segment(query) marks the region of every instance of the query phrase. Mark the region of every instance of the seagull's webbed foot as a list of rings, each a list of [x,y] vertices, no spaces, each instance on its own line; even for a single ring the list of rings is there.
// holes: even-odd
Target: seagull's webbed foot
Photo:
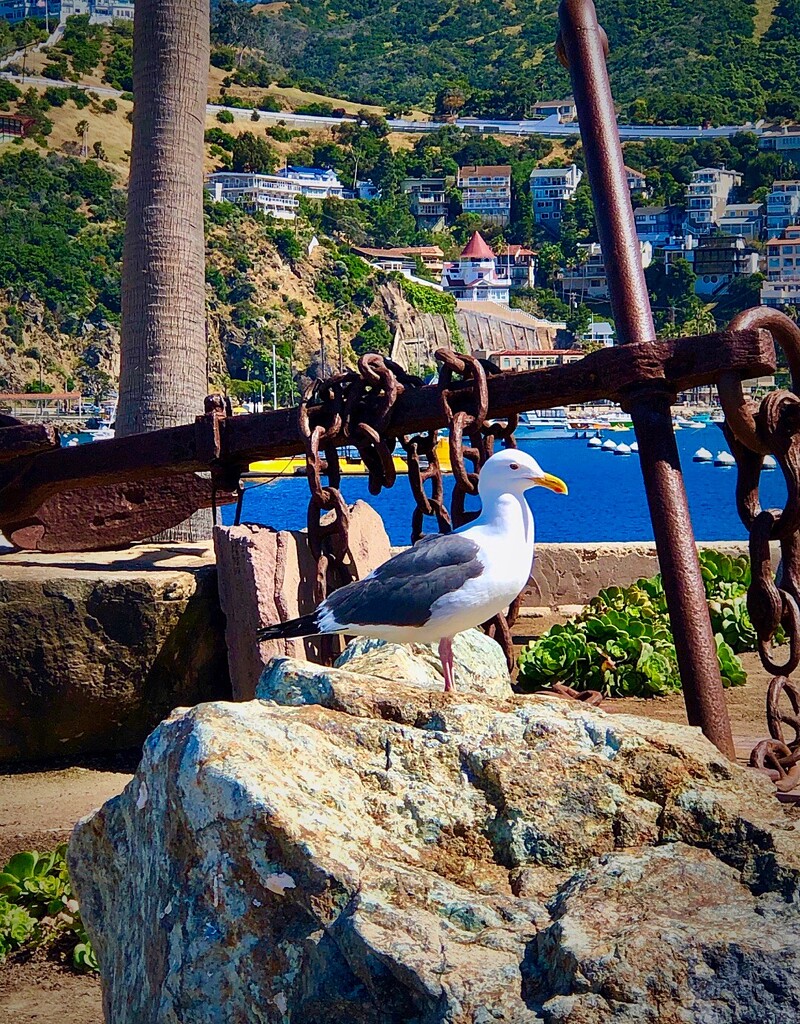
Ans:
[[[445,692],[450,692],[455,689],[454,684],[453,656],[452,645],[452,638],[446,637],[440,640],[438,649],[440,658],[442,664],[445,684],[444,689]]]

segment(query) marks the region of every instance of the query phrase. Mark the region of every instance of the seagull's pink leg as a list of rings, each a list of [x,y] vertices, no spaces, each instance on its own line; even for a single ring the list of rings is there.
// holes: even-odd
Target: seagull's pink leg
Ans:
[[[444,689],[446,693],[454,690],[453,653],[452,651],[452,638],[446,637],[440,640],[438,650],[443,669],[445,684]]]

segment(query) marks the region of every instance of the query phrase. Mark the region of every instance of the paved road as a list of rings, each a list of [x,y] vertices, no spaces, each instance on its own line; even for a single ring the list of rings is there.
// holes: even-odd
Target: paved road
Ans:
[[[516,121],[463,118],[456,121],[455,126],[483,133],[521,136],[538,135],[554,138],[573,138],[580,134],[579,126],[575,124],[561,124],[555,115],[542,120],[522,120]],[[730,137],[745,131],[760,133],[763,127],[759,123],[709,128],[695,126],[619,125],[619,131],[622,142],[658,138],[676,140],[709,139]],[[278,112],[259,111],[259,120],[269,124],[283,123],[305,128],[328,128],[340,124],[342,119],[331,117],[317,117],[282,111]],[[442,127],[440,123],[428,121],[409,121],[402,119],[391,119],[387,122],[393,131],[409,133],[430,133]],[[237,120],[250,120],[252,110],[208,104],[207,111],[212,116],[223,110],[229,111]],[[25,78],[25,84],[49,86],[69,87],[74,83],[62,82],[34,76]],[[108,87],[92,86],[79,86],[103,96],[120,97],[120,91]],[[0,72],[0,76],[20,81],[18,77],[7,72]]]

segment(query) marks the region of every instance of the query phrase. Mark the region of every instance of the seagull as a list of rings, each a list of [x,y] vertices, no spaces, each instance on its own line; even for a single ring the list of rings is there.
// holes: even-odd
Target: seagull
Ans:
[[[428,536],[374,569],[368,575],[333,592],[311,614],[262,628],[256,633],[259,641],[280,638],[298,638],[323,634],[359,635],[403,643],[437,644],[447,692],[454,689],[452,640],[455,634],[488,621],[511,604],[528,582],[534,558],[534,518],[524,493],[538,485],[560,494],[568,494],[567,484],[542,470],[534,458],[518,449],[505,449],[488,458],[481,471],[478,488],[483,510],[477,519],[452,533]]]

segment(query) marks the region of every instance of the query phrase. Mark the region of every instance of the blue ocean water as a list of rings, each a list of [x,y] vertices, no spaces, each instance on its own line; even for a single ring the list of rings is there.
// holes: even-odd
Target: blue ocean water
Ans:
[[[623,457],[587,447],[586,439],[559,439],[524,442],[519,445],[535,457],[544,470],[562,478],[569,486],[569,496],[560,496],[539,487],[528,494],[535,515],[537,540],[544,542],[593,542],[653,540],[653,535],[638,456]],[[727,448],[719,428],[711,423],[702,430],[684,429],[676,433],[696,539],[701,540],[744,540],[747,534],[736,513],[734,495],[737,470],[692,462],[692,454],[702,446],[715,453]],[[306,477],[291,477],[256,486],[249,482],[244,500],[242,521],[266,524],[282,530],[305,528],[309,492]],[[366,477],[343,477],[342,491],[349,504],[360,498],[374,507],[382,517],[393,545],[409,544],[411,515],[414,505],[407,478],[400,476],[392,489],[383,491],[377,497],[369,494]],[[787,493],[780,469],[762,473],[761,498],[762,507],[783,507]],[[615,442],[633,443],[633,431],[607,433]],[[234,514],[232,506],[222,508],[222,522],[232,524]],[[444,477],[448,506],[454,478]],[[433,533],[435,520],[425,526]]]

